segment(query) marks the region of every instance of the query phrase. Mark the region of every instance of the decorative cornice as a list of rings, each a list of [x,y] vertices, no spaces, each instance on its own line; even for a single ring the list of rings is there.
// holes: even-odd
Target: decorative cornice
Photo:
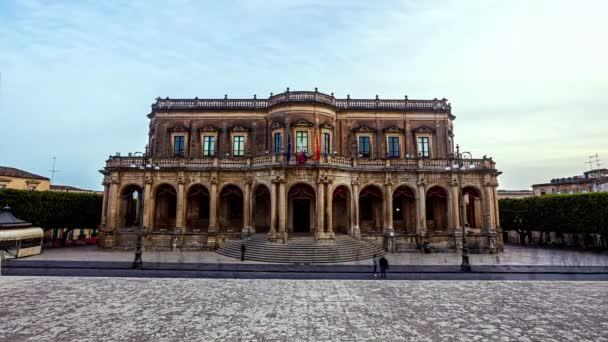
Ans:
[[[396,126],[392,126],[385,129],[384,130],[385,133],[402,133],[403,131],[404,130]]]
[[[171,132],[188,132],[188,130],[185,126],[181,125],[179,125],[172,128],[171,127]]]
[[[270,124],[270,128],[274,130],[274,129],[278,129],[283,128],[283,127],[281,123],[277,121],[273,121],[271,125]]]
[[[297,127],[312,127],[313,125],[312,123],[304,119],[301,119],[292,124],[292,126]]]
[[[207,125],[199,129],[199,131],[204,132],[217,132],[218,130],[217,128],[211,125]]]
[[[359,127],[354,129],[355,132],[365,133],[370,132],[375,132],[375,129],[372,128],[366,125],[362,125]]]
[[[248,131],[247,128],[243,127],[244,126],[236,125],[238,126],[234,126],[231,130],[233,132],[246,132]]]
[[[416,133],[434,133],[435,131],[435,130],[427,126],[423,126],[413,129],[413,132]]]

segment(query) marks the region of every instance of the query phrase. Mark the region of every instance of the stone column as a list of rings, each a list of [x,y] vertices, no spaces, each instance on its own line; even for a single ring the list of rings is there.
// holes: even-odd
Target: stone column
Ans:
[[[248,236],[252,233],[251,220],[251,207],[250,203],[251,199],[251,188],[252,180],[248,178],[245,182],[244,200],[243,211],[243,221],[242,236]]]
[[[453,180],[450,189],[452,201],[451,200],[452,212],[452,220],[453,226],[452,228],[456,230],[460,227],[460,222],[459,191],[459,183],[455,180]]]
[[[109,192],[110,187],[108,182],[105,178],[102,184],[104,187],[104,191],[102,203],[102,209],[101,226],[104,227],[107,225],[107,212],[109,197]]]
[[[493,197],[491,200],[493,205],[495,217],[495,224],[494,228],[496,228],[500,227],[500,220],[498,202],[498,198],[497,189],[498,185],[497,181],[492,183],[493,193]]]
[[[487,216],[486,220],[485,225],[486,230],[494,229],[496,227],[494,221],[494,205],[492,200],[493,196],[493,189],[490,183],[489,183],[484,186],[484,208],[485,216]]]
[[[418,212],[418,217],[417,232],[420,236],[426,234],[426,190],[425,188],[427,183],[423,182],[418,182],[418,197],[419,199],[417,208]]]
[[[385,183],[385,203],[386,213],[385,217],[386,219],[385,230],[384,234],[394,233],[393,224],[393,205],[392,186],[393,184],[390,180]]]
[[[108,216],[108,226],[110,230],[114,230],[117,228],[118,214],[119,202],[118,204],[119,194],[118,182],[113,176],[110,181],[110,201],[108,205],[109,207]]]
[[[271,184],[270,205],[271,205],[270,216],[270,229],[268,235],[268,239],[272,241],[276,240],[276,228],[277,214],[278,216],[277,209],[277,184],[274,180]]]
[[[286,219],[287,205],[285,189],[285,180],[280,180],[278,189],[279,191],[278,197],[279,201],[278,209],[279,211],[279,238],[285,243],[287,239],[286,224]]]
[[[360,239],[359,215],[359,191],[358,187],[359,183],[356,179],[351,182],[352,187],[352,191],[351,198],[353,204],[351,212],[352,222],[352,233],[354,238]]]
[[[180,175],[178,181],[177,193],[176,216],[176,229],[180,229],[183,230],[184,226],[185,210],[184,185],[185,181],[184,180],[183,175]]]
[[[325,211],[324,200],[325,195],[324,188],[324,183],[320,180],[318,180],[317,187],[317,192],[316,199],[317,203],[316,210],[316,217],[317,221],[315,231],[315,236],[318,240],[322,234],[323,236],[324,230],[324,209]]]
[[[326,193],[327,197],[326,206],[326,222],[328,237],[333,239],[334,237],[332,217],[332,205],[333,195],[331,189],[331,184],[327,182],[326,188],[327,186]]]
[[[147,179],[144,181],[143,198],[143,227],[146,228],[151,226],[151,211],[153,200],[151,197],[151,179]]]
[[[208,233],[215,233],[217,230],[217,200],[218,182],[216,178],[212,176],[211,182],[210,203],[209,222]]]

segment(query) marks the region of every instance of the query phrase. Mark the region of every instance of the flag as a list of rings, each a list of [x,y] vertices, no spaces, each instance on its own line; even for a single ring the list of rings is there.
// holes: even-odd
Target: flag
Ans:
[[[320,151],[319,136],[319,132],[317,132],[315,144],[315,158],[317,161],[320,160]]]
[[[290,161],[291,141],[291,137],[290,134],[288,134],[287,141],[287,148],[285,154],[285,159],[287,162],[288,165]]]

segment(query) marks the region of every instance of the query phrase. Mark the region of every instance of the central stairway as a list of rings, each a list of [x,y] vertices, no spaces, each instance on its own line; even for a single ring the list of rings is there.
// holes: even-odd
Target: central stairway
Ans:
[[[246,260],[279,263],[297,263],[301,264],[318,263],[336,263],[368,259],[377,256],[384,255],[385,251],[379,246],[371,242],[357,240],[345,235],[336,235],[335,240],[331,241],[316,242],[313,236],[307,235],[300,236],[296,235],[290,236],[285,244],[278,242],[268,242],[266,234],[257,234],[246,240],[227,240],[216,252],[222,255],[239,259],[241,255],[241,243],[246,244]]]

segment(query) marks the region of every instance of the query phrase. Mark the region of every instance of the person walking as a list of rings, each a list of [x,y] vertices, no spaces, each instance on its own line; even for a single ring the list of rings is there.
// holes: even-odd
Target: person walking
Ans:
[[[378,262],[377,255],[373,255],[373,272],[372,276],[374,277],[377,277]]]
[[[241,245],[241,261],[245,261],[246,246],[243,242]]]
[[[379,261],[380,270],[381,274],[381,278],[382,278],[386,279],[387,278],[386,274],[387,270],[389,267],[389,263],[387,259],[383,256],[382,256]]]

